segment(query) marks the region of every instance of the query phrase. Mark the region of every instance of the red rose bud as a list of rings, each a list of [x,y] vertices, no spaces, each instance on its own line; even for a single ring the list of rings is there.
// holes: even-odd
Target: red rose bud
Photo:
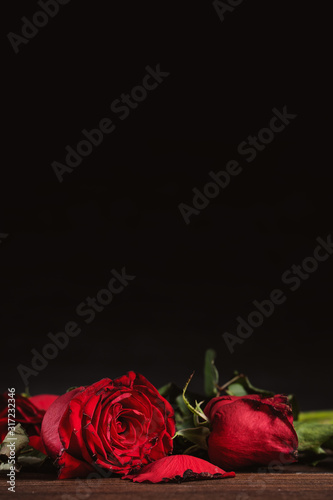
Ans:
[[[294,429],[292,412],[286,396],[278,395],[270,398],[266,398],[259,395],[249,395],[244,397],[226,396],[213,398],[207,405],[204,411],[211,423],[212,431],[208,438],[208,451],[210,460],[215,464],[227,470],[243,468],[248,466],[261,465],[266,466],[279,463],[284,464],[297,461],[297,450],[298,442],[297,435]]]
[[[16,424],[20,423],[27,433],[29,437],[29,444],[34,448],[44,453],[46,452],[40,436],[41,432],[41,425],[45,412],[48,408],[58,397],[57,395],[42,394],[28,398],[17,394],[15,397],[15,420]],[[4,440],[8,432],[8,393],[0,394],[0,443]]]
[[[129,372],[128,374],[115,380],[104,379],[87,387],[81,387],[73,390],[58,398],[49,408],[44,417],[42,428],[42,437],[49,456],[57,461],[60,468],[59,478],[84,477],[97,468],[107,469],[116,473],[128,473],[131,469],[140,467],[171,453],[173,446],[172,438],[175,432],[174,412],[171,406],[142,375]]]
[[[148,482],[152,483],[169,482],[179,482],[201,479],[219,479],[231,477],[235,477],[235,472],[227,472],[202,459],[187,455],[174,455],[163,458],[144,467],[136,473],[125,476],[121,479],[130,479],[134,482]]]

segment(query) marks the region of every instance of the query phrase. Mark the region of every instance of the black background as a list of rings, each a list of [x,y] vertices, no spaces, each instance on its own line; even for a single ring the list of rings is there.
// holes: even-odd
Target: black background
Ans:
[[[78,320],[75,311],[78,304],[107,285],[113,268],[137,276],[95,319],[37,376],[30,377],[30,393],[63,393],[69,386],[89,384],[105,376],[115,378],[130,369],[141,372],[157,386],[173,380],[182,386],[191,372],[196,369],[192,389],[202,390],[202,367],[205,348],[216,348],[222,383],[230,378],[235,368],[247,373],[254,384],[280,392],[296,392],[304,409],[331,407],[332,325],[332,258],[325,262],[293,294],[281,281],[281,274],[313,253],[318,235],[325,239],[331,231],[332,202],[329,89],[328,15],[323,6],[306,6],[303,2],[245,1],[221,21],[211,2],[82,2],[72,0],[15,55],[6,33],[21,33],[23,15],[31,19],[39,8],[36,1],[2,2],[2,9],[8,9],[3,29],[4,139],[1,175],[1,233],[9,235],[0,242],[1,303],[1,389],[25,390],[16,365],[31,363],[33,347],[40,352],[47,341],[47,333],[61,331],[69,320]],[[252,301],[267,299],[273,288],[282,288],[288,299],[231,355],[221,335],[226,331],[235,333],[237,316],[245,317],[254,309]],[[74,147],[83,138],[80,130],[96,128],[103,117],[113,118],[117,129],[59,184],[51,165],[54,160],[64,163],[66,144]],[[218,173],[230,159],[238,160],[244,171],[186,226],[178,208],[179,203],[192,204],[194,186],[202,191],[211,170]],[[268,125],[274,108],[284,108],[298,117],[249,163],[237,153],[238,144]],[[147,66],[157,67],[170,74],[123,122],[110,111],[110,103],[142,82]]]

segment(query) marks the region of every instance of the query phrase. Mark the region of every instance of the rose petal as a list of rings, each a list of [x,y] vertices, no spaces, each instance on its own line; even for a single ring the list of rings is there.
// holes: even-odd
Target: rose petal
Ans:
[[[85,388],[81,387],[64,394],[56,399],[47,410],[43,419],[41,434],[45,447],[49,456],[55,459],[58,455],[63,447],[63,446],[60,440],[58,428],[62,417],[69,403],[75,396],[77,394]]]
[[[142,482],[147,481],[152,483],[167,482],[180,482],[188,480],[205,479],[218,479],[230,477],[235,477],[235,472],[226,472],[218,467],[202,459],[187,455],[173,455],[161,459],[151,463],[144,467],[138,472],[124,476],[122,479],[130,479],[135,482]]]
[[[42,440],[40,436],[30,436],[29,441],[29,445],[35,449],[47,455],[47,453]]]
[[[61,467],[58,475],[58,479],[71,479],[81,477],[86,477],[87,475],[95,470],[93,466],[87,463],[75,458],[67,453],[68,452],[64,451],[63,452],[57,461],[57,464]]]
[[[43,410],[46,411],[53,402],[59,397],[58,395],[46,394],[42,394],[40,395],[36,395],[29,398],[29,402],[30,400],[39,410]]]
[[[263,397],[254,393],[253,395],[248,395],[240,397],[238,396],[228,396],[216,397],[210,400],[208,404],[205,407],[204,412],[208,417],[210,421],[213,421],[216,412],[220,411],[223,406],[227,405],[239,400],[250,399],[250,400],[259,401],[263,399]]]
[[[39,409],[26,397],[17,394],[15,397],[16,414],[15,419],[15,423],[21,423],[24,428],[27,432],[29,436],[40,435],[40,429],[42,420],[45,412]],[[0,442],[2,442],[8,431],[8,393],[0,394]]]

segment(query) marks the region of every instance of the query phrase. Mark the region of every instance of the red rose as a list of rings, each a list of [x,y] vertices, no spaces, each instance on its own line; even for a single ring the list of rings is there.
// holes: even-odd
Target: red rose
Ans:
[[[15,395],[15,419],[16,423],[21,423],[22,426],[26,431],[29,437],[29,444],[41,452],[46,453],[40,436],[41,430],[41,425],[45,412],[48,408],[58,397],[57,395],[44,394],[30,397],[31,398],[24,397],[18,394],[19,395]],[[0,442],[2,442],[8,433],[8,393],[0,394]]]
[[[265,398],[259,395],[249,395],[242,397],[232,396],[216,397],[209,402],[205,409],[205,413],[211,422],[212,431],[208,439],[208,451],[210,459],[213,463],[227,470],[256,465],[267,465],[277,461],[282,464],[290,463],[296,461],[298,441],[293,425],[293,415],[286,396],[277,395],[270,398]]]
[[[98,467],[111,470],[117,473],[127,473],[131,470],[166,456],[172,451],[173,445],[172,438],[175,432],[174,412],[171,406],[142,375],[129,372],[128,374],[115,380],[104,379],[87,387],[81,387],[73,390],[58,398],[46,412],[42,427],[42,437],[49,456],[57,461],[60,468],[59,478],[84,477]]]

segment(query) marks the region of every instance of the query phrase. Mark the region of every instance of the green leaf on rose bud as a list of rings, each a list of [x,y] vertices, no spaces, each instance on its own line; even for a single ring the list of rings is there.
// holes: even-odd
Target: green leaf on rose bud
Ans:
[[[208,397],[212,397],[216,396],[218,392],[217,387],[219,380],[219,374],[217,369],[215,365],[216,353],[214,349],[208,349],[205,354],[204,373],[204,383],[205,395]]]
[[[182,393],[182,389],[173,383],[168,383],[159,389],[159,393],[165,398],[166,398],[173,407],[175,412],[175,417],[177,431],[182,429],[191,428],[195,426],[193,413],[188,409],[183,399]],[[195,406],[195,401],[202,396],[191,392],[187,392],[187,397],[191,404]]]
[[[235,372],[235,376],[230,382],[225,384],[220,390],[224,390],[228,395],[235,396],[244,396],[253,394],[257,394],[261,395],[265,397],[270,397],[274,396],[274,392],[258,388],[252,385],[247,376],[240,374],[239,376],[238,372]],[[299,407],[298,402],[295,396],[292,394],[288,396],[288,401],[291,406],[293,414],[294,420],[298,420],[299,411]]]
[[[298,447],[299,452],[304,452],[312,454],[324,454],[323,446],[326,442],[330,442],[333,437],[333,424],[324,424],[316,422],[303,422],[297,421],[293,423],[297,433],[299,442]]]
[[[176,398],[176,405],[175,414],[176,426],[177,430],[179,430],[193,427],[194,423],[194,420],[192,412],[188,409],[183,400],[183,398],[181,394]]]
[[[199,426],[206,426],[210,427],[210,424],[208,419],[202,410],[201,405],[205,403],[205,401],[201,401],[199,404],[196,400],[194,409],[195,407],[196,412],[193,416],[194,423],[196,427]],[[202,418],[201,414],[204,414],[205,416],[205,418],[203,422],[200,421],[200,418]]]
[[[183,400],[188,409],[195,415],[196,415],[201,418],[205,421],[209,421],[207,417],[202,410],[200,406],[201,402],[199,405],[196,401],[196,407],[193,407],[189,401],[188,400],[185,394],[189,384],[193,377],[194,373],[195,372],[193,372],[186,383],[182,394]]]
[[[192,413],[184,402],[183,395],[181,394],[177,396],[175,400],[182,415],[185,416],[185,417],[190,415],[191,417],[192,418],[193,418],[193,414]]]
[[[193,413],[193,411],[189,409],[189,408],[185,402],[182,394],[178,396],[177,395],[176,400],[175,400],[181,413],[184,418],[190,417],[191,423],[191,424],[190,428],[197,417],[198,419],[198,415],[199,413],[200,417],[203,412],[201,408],[201,405],[205,402],[203,401],[199,403],[195,400],[195,403],[191,404],[190,402],[190,406],[192,406],[197,413]]]
[[[181,436],[185,438],[187,440],[196,445],[200,448],[206,450],[208,450],[207,441],[208,435],[209,437],[210,432],[209,428],[202,426],[199,427],[186,429],[177,431],[175,437],[177,436]]]
[[[252,385],[249,380],[245,375],[241,374],[234,372],[235,376],[232,380],[223,385],[222,389],[228,394],[234,396],[245,396],[251,394],[259,394],[268,397],[272,397],[274,394],[274,392],[269,391],[257,388]]]

